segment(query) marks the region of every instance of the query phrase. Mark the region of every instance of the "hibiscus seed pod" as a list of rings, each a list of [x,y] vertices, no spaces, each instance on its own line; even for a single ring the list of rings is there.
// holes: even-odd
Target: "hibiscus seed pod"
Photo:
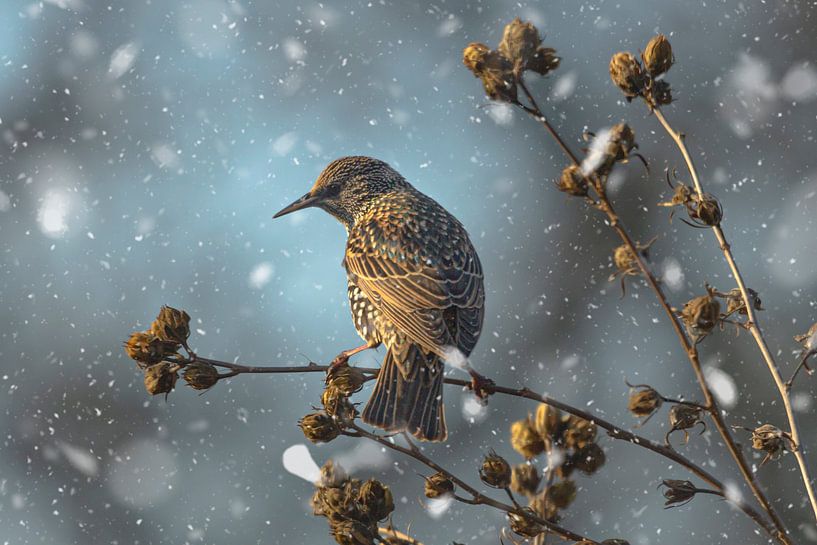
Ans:
[[[654,80],[649,86],[649,98],[651,103],[655,106],[662,106],[671,104],[673,101],[672,93],[670,84],[664,80]]]
[[[469,44],[463,51],[463,64],[478,77],[481,75],[484,69],[486,60],[491,50],[488,46],[482,43],[473,42]]]
[[[540,46],[529,60],[525,66],[525,69],[532,71],[544,76],[558,68],[561,60],[556,54],[556,50],[552,48]]]
[[[564,443],[566,447],[577,449],[582,447],[594,441],[597,433],[597,427],[594,423],[574,415],[570,415],[567,420],[567,424],[564,436]]]
[[[512,472],[510,466],[506,460],[493,451],[484,457],[482,464],[479,470],[480,478],[486,485],[496,488],[506,488],[510,485]]]
[[[161,340],[149,331],[144,332],[134,332],[124,344],[126,354],[132,359],[136,361],[140,368],[157,364],[167,357],[175,354],[178,348],[178,344]]]
[[[521,463],[512,467],[511,489],[520,494],[527,496],[531,496],[535,494],[541,481],[542,477],[540,470],[532,464],[528,463]]]
[[[676,480],[669,479],[661,481],[664,488],[663,494],[666,500],[664,506],[667,508],[686,503],[693,499],[698,489],[689,480]]]
[[[443,473],[439,472],[425,478],[424,493],[427,498],[432,499],[439,498],[439,497],[453,494],[455,489],[455,484]]]
[[[545,446],[543,439],[536,431],[530,418],[526,418],[513,423],[511,427],[511,435],[510,439],[512,447],[528,460],[544,452]]]
[[[336,463],[330,458],[320,469],[321,478],[320,479],[320,485],[326,487],[340,487],[349,479],[349,475],[343,467]]]
[[[353,519],[344,519],[340,520],[332,520],[330,524],[331,533],[336,542],[340,545],[374,545],[377,532],[376,526],[373,528],[369,525]]]
[[[194,362],[185,366],[184,370],[183,377],[187,384],[194,389],[199,390],[207,390],[216,384],[219,380],[218,371],[215,366],[208,363],[200,362]]]
[[[534,56],[541,42],[538,31],[532,23],[522,21],[518,17],[505,26],[502,38],[499,44],[498,50],[501,55],[513,63],[518,70],[524,67]]]
[[[639,389],[632,392],[628,401],[628,409],[635,417],[649,417],[662,406],[663,400],[661,396],[656,390],[649,386],[644,385]]]
[[[711,227],[719,225],[723,218],[723,210],[721,205],[717,198],[708,193],[701,196],[694,196],[688,208],[688,212],[691,219],[697,224]]]
[[[184,346],[190,334],[190,326],[189,328],[190,317],[187,312],[166,305],[161,307],[160,313],[151,325],[151,332],[162,340],[175,342]]]
[[[346,397],[347,397],[361,390],[365,382],[365,376],[363,372],[356,368],[348,365],[340,365],[332,367],[327,373],[326,382],[328,386],[335,388],[337,392]]]
[[[553,484],[553,485],[548,488],[546,493],[548,501],[552,503],[557,509],[562,510],[566,509],[575,499],[577,491],[576,484],[571,480],[564,480]]]
[[[561,436],[562,426],[562,416],[559,410],[551,406],[544,403],[540,403],[537,408],[536,412],[533,419],[534,428],[541,437],[546,438],[550,441],[553,442]]]
[[[709,293],[705,295],[701,296],[692,299],[685,303],[681,313],[681,317],[691,335],[696,338],[707,334],[713,330],[720,320],[720,304],[718,300]]]
[[[699,424],[706,425],[702,422],[704,413],[702,408],[698,406],[685,403],[680,403],[673,405],[669,412],[668,418],[671,427],[665,436],[665,440],[669,445],[669,436],[675,431],[680,430],[684,432],[685,442],[688,441],[688,434],[686,430],[690,429]]]
[[[653,37],[648,43],[642,55],[644,66],[653,78],[667,72],[674,62],[674,58],[671,45],[667,38],[662,33]]]
[[[358,502],[363,508],[366,513],[372,520],[377,521],[383,520],[389,516],[395,509],[393,498],[389,487],[377,480],[373,479],[369,479],[361,485],[360,489],[357,496]]]
[[[513,511],[508,513],[509,524],[512,531],[518,535],[527,538],[534,538],[545,531],[544,526],[534,519],[538,517],[533,509],[529,507],[525,507],[519,512]]]
[[[618,52],[611,59],[609,67],[610,75],[613,82],[625,95],[629,100],[641,94],[645,85],[645,78],[643,70],[638,60],[630,52]]]
[[[331,416],[326,413],[321,411],[308,414],[299,420],[298,424],[307,439],[314,443],[325,443],[331,441],[340,435],[340,430]]]
[[[483,69],[479,76],[483,84],[484,89],[488,97],[499,102],[509,102],[513,103],[517,101],[517,81],[513,71],[513,65],[496,51],[490,51],[486,57],[483,65]]]
[[[604,451],[597,443],[589,443],[576,451],[571,457],[571,461],[574,467],[586,475],[591,475],[597,472],[604,465],[606,458]]]
[[[161,362],[146,368],[144,376],[144,384],[147,391],[150,395],[167,394],[173,389],[178,378],[177,365],[166,362]]]
[[[561,175],[556,184],[558,190],[573,196],[583,197],[588,195],[588,183],[586,178],[581,169],[578,165],[571,165],[564,168]]]
[[[777,459],[790,445],[787,435],[779,428],[770,424],[765,424],[758,427],[752,431],[752,447],[756,450],[764,451],[766,455],[760,465],[764,465],[767,461]]]

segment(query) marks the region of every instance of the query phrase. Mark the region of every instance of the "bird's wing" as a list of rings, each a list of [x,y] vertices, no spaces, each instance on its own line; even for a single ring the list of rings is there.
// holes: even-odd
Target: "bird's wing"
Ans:
[[[351,232],[345,259],[346,268],[360,288],[385,316],[413,342],[421,346],[426,351],[446,357],[453,346],[468,356],[473,348],[481,330],[484,301],[483,272],[477,255],[463,227],[442,208],[431,221],[420,221],[415,218],[403,218],[398,222],[388,222],[381,218],[373,219]]]

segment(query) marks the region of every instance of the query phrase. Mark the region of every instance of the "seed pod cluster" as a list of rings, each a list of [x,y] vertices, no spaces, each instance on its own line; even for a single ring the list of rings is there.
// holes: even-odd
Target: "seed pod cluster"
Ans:
[[[331,367],[327,374],[325,382],[326,386],[322,394],[321,401],[325,412],[335,420],[337,424],[341,426],[357,417],[357,411],[348,397],[361,390],[366,380],[364,373],[357,368],[344,364]]]
[[[166,394],[173,390],[178,379],[178,371],[185,367],[189,361],[180,355],[179,351],[183,347],[190,353],[187,343],[190,333],[190,317],[185,311],[166,306],[162,306],[158,315],[147,331],[133,332],[124,344],[124,349],[129,358],[135,361],[139,369],[144,372],[144,383],[146,391],[151,395]],[[204,385],[209,379],[203,377],[198,384]]]
[[[647,44],[641,56],[641,62],[632,54],[628,52],[618,52],[611,58],[609,69],[612,81],[621,90],[628,101],[640,96],[653,108],[672,103],[672,95],[669,83],[662,78],[674,63],[674,56],[670,42],[664,35],[660,34],[653,37]]]
[[[558,67],[560,60],[554,49],[542,46],[539,31],[533,24],[517,18],[505,26],[502,37],[497,49],[493,50],[486,44],[475,42],[468,45],[463,52],[463,64],[478,78],[482,81],[485,92],[494,101],[517,103],[518,84],[526,70],[545,75]]]
[[[394,510],[394,501],[389,487],[374,478],[364,482],[348,476],[345,471],[330,460],[321,470],[322,478],[317,484],[310,502],[314,515],[327,518],[332,535],[338,544],[370,545],[380,541],[378,533],[378,522],[386,519]]]

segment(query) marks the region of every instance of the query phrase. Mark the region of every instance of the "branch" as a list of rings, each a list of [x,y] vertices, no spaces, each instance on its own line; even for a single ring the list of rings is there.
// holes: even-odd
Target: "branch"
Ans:
[[[740,291],[747,316],[745,325],[751,333],[771,374],[783,402],[790,429],[789,433],[793,443],[793,452],[796,458],[805,488],[806,488],[815,518],[817,518],[817,497],[813,488],[805,458],[805,454],[800,439],[798,428],[789,393],[789,386],[783,381],[778,367],[769,349],[756,317],[753,298],[748,293],[743,277],[735,260],[719,222],[712,227],[722,252]],[[653,113],[668,134],[674,141],[682,155],[693,181],[696,192],[700,198],[704,198],[704,192],[695,166],[686,146],[683,134],[673,129],[663,114],[660,108],[654,106]]]
[[[775,537],[782,543],[790,544],[785,527],[771,504],[758,484],[750,467],[724,421],[720,407],[705,379],[695,343],[690,341],[657,280],[647,266],[638,248],[622,224],[605,191],[600,190],[602,184],[590,183],[591,187],[597,188],[600,209],[605,213],[612,228],[631,252],[637,265],[665,312],[692,367],[704,396],[707,409],[730,454],[735,461],[745,481],[760,504],[770,517],[778,533]],[[544,115],[521,77],[519,83],[531,105],[522,109],[543,125],[554,138],[573,164],[580,166],[578,158],[567,146]]]
[[[606,430],[611,438],[627,442],[646,449],[682,466],[715,488],[729,501],[746,514],[771,536],[775,538],[775,531],[756,510],[744,502],[726,495],[723,483],[713,475],[672,448],[622,428],[598,416],[548,396],[538,394],[527,388],[516,389],[494,384],[485,386],[487,393],[507,395],[543,403],[593,423]],[[296,366],[252,366],[226,362],[197,356],[197,360],[219,367],[229,368],[234,372],[223,377],[242,374],[265,373],[302,373],[327,372],[331,366],[317,364],[311,361],[308,365]],[[472,386],[471,381],[445,377],[445,384],[467,388]],[[359,370],[374,377],[380,369],[355,367]]]

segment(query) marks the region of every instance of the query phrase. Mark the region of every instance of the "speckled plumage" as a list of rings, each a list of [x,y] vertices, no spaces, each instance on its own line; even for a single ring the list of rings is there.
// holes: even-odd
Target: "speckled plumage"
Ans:
[[[339,219],[347,228],[348,238],[343,264],[347,272],[350,307],[356,331],[371,347],[383,343],[388,349],[374,392],[362,414],[364,421],[391,431],[407,430],[423,440],[445,440],[446,434],[442,398],[443,360],[453,356],[462,358],[470,355],[480,335],[484,312],[483,272],[477,254],[463,225],[435,201],[416,189],[384,162],[366,157],[345,157],[330,163],[319,177],[309,195],[324,195],[315,204]]]

